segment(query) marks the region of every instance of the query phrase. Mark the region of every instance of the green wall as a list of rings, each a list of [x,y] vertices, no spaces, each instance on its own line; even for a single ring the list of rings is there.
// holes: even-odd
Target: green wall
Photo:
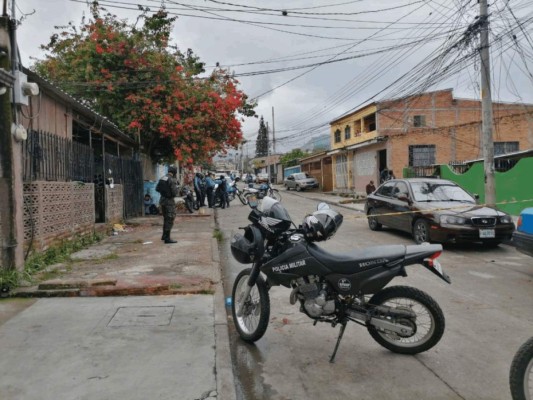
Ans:
[[[520,159],[514,167],[506,172],[496,172],[495,178],[497,207],[503,211],[513,215],[519,215],[521,210],[527,207],[533,207],[533,157]],[[479,203],[484,203],[484,177],[483,162],[477,162],[465,174],[457,174],[447,165],[440,165],[441,179],[448,179],[457,183],[471,193],[477,193],[480,197]]]

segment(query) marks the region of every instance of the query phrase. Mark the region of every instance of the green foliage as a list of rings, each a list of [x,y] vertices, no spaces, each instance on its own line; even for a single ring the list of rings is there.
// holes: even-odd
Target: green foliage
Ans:
[[[281,156],[280,161],[283,166],[284,167],[288,167],[298,165],[300,159],[308,155],[300,149],[294,149],[291,151]]]
[[[7,291],[18,286],[22,280],[32,281],[35,274],[39,273],[48,266],[70,260],[69,255],[103,239],[101,235],[95,233],[90,235],[79,236],[72,240],[62,242],[60,245],[52,247],[43,252],[38,253],[34,253],[26,260],[23,271],[0,268],[0,291]]]
[[[197,163],[210,158],[217,152],[237,147],[242,139],[241,124],[242,116],[254,115],[254,103],[248,101],[246,95],[237,88],[238,83],[226,70],[216,69],[209,77],[199,77],[205,72],[203,64],[190,48],[184,53],[170,43],[170,35],[177,17],[170,17],[163,8],[151,14],[149,8],[138,6],[141,13],[134,24],[121,20],[94,1],[91,10],[92,18],[87,21],[83,19],[79,27],[71,22],[68,26],[58,28],[62,32],[54,34],[48,44],[41,47],[48,52],[46,58],[36,63],[34,68],[37,72],[100,113],[109,118],[123,130],[134,136],[139,135],[143,148],[154,160],[158,162],[179,160],[189,163]]]
[[[264,157],[268,155],[269,141],[268,133],[268,129],[264,121],[263,116],[261,116],[259,123],[258,135],[256,145],[256,157]]]
[[[213,238],[214,238],[219,242],[221,242],[224,238],[223,232],[222,231],[218,229],[214,229],[213,234]]]

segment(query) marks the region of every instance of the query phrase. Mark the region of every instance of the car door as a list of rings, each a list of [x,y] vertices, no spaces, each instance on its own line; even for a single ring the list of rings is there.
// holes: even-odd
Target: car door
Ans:
[[[392,212],[392,205],[391,205],[393,190],[396,182],[387,182],[378,189],[373,197],[372,207],[376,214],[379,215],[378,222],[384,225],[391,226],[391,218],[389,214]]]
[[[407,184],[402,181],[398,181],[392,190],[392,194],[390,202],[390,211],[393,215],[390,216],[390,226],[394,228],[406,231],[411,232],[409,211],[411,209],[409,201],[409,190]]]

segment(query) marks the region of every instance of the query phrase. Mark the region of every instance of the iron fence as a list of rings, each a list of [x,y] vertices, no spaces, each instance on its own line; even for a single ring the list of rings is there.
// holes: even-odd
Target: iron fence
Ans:
[[[105,161],[106,179],[113,178],[114,183],[123,185],[124,211],[124,216],[127,218],[142,216],[143,208],[143,183],[142,166],[141,161],[130,159],[126,159],[106,154]]]
[[[421,177],[425,177],[440,178],[440,167],[437,165],[429,165],[427,166],[410,166],[404,169],[404,177],[408,178]]]
[[[89,146],[45,132],[32,130],[28,132],[28,139],[22,143],[23,177],[24,181],[33,181],[37,180],[52,181],[74,181],[92,182],[94,177],[94,156],[92,151]]]

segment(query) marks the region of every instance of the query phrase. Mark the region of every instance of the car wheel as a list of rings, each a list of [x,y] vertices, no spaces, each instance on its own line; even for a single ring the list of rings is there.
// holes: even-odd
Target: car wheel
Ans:
[[[299,192],[301,191],[301,189],[299,185],[296,185],[296,191]]]
[[[380,231],[382,228],[382,224],[378,222],[376,216],[376,212],[373,208],[368,211],[368,217],[367,215],[369,228],[373,231]]]
[[[414,241],[418,244],[431,241],[430,240],[430,229],[429,225],[427,221],[422,219],[417,219],[419,220],[416,220],[413,226],[413,235]]]

